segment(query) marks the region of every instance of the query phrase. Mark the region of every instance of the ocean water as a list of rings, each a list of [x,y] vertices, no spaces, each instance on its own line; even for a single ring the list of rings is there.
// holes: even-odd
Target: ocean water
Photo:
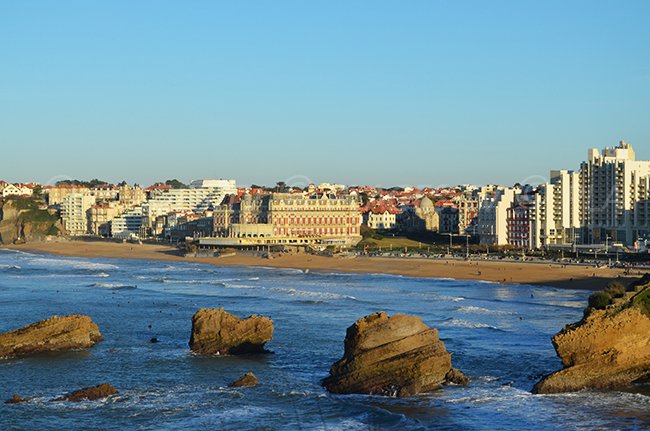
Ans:
[[[0,397],[5,400],[15,393],[31,398],[28,403],[17,405],[0,404],[0,429],[43,430],[47,429],[148,430],[242,429],[283,430],[603,430],[650,429],[650,397],[637,392],[585,392],[549,396],[531,395],[530,390],[539,377],[561,367],[549,338],[566,324],[579,319],[589,292],[524,285],[506,285],[445,279],[422,279],[374,274],[354,274],[255,267],[219,267],[191,263],[109,259],[69,258],[0,250],[0,332],[11,330],[52,315],[89,314],[98,325],[106,340],[87,351],[69,352],[0,361]],[[330,395],[319,386],[332,363],[341,357],[346,328],[360,317],[380,310],[421,316],[425,323],[438,328],[456,366],[472,378],[469,387],[448,386],[434,393],[401,399],[356,395]],[[267,346],[274,354],[248,357],[194,357],[188,350],[192,314],[201,307],[221,307],[241,317],[256,313],[273,317],[276,337]],[[49,401],[70,391],[104,382],[112,383],[121,393],[104,401],[73,403]],[[228,383],[252,370],[262,382],[255,388],[227,388]],[[156,345],[147,342],[153,337],[160,339]]]

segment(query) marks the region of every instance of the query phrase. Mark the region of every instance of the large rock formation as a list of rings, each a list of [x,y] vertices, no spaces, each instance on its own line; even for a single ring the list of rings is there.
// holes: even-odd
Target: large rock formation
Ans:
[[[82,388],[67,395],[53,400],[54,401],[63,401],[76,402],[98,400],[113,395],[118,394],[118,391],[112,385],[104,383],[93,387]]]
[[[419,317],[398,314],[391,317],[382,311],[360,319],[347,329],[344,356],[331,367],[330,376],[323,380],[323,384],[329,392],[344,394],[357,393],[396,396],[407,396],[419,393],[432,391],[447,383],[467,384],[468,380],[461,372],[451,367],[451,355],[439,339],[437,330],[426,326]]]
[[[244,354],[266,352],[264,345],[272,339],[274,328],[272,320],[266,317],[253,315],[245,319],[241,319],[221,309],[199,309],[192,318],[192,332],[189,344],[192,352],[203,355]]]
[[[5,198],[4,202],[0,202],[0,244],[12,244],[18,242],[30,242],[43,240],[52,235],[57,235],[64,230],[56,214],[52,214],[46,209],[40,209],[38,199],[23,197],[12,197],[10,198]]]
[[[645,276],[642,282],[631,285],[626,293],[621,293],[622,297],[612,300],[612,304],[604,306],[604,309],[588,309],[582,321],[566,327],[551,340],[565,368],[547,376],[535,385],[533,393],[553,393],[577,391],[583,389],[615,389],[627,386],[634,382],[650,378],[650,279]]]
[[[103,339],[97,326],[88,316],[79,315],[55,316],[13,331],[0,334],[0,358],[7,358],[51,351],[57,351],[89,348]]]

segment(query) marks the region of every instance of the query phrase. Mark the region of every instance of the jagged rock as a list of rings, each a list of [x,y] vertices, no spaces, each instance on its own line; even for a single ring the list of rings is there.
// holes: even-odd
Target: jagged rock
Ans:
[[[38,200],[34,200],[26,198],[21,198],[23,204],[19,205],[14,199],[9,199],[0,204],[0,244],[11,244],[19,242],[27,242],[40,241],[45,239],[50,235],[55,234],[57,235],[64,230],[60,221],[57,217],[52,215],[46,210],[42,210],[33,206],[38,204]]]
[[[251,372],[247,372],[246,374],[233,382],[228,387],[252,387],[256,386],[259,382],[258,378]]]
[[[27,399],[25,399],[21,398],[18,394],[14,394],[11,398],[5,401],[5,404],[15,404],[27,402]]]
[[[447,383],[467,384],[468,380],[463,373],[451,367],[451,355],[439,339],[437,330],[424,324],[419,317],[398,314],[391,317],[382,311],[360,319],[347,329],[344,356],[331,367],[330,374],[322,383],[329,392],[344,394],[357,393],[396,396],[409,396],[414,394],[432,391]]]
[[[553,345],[565,368],[545,377],[535,385],[532,392],[542,394],[577,391],[583,389],[619,389],[650,377],[650,286],[646,277],[644,285],[632,285],[624,297],[602,310],[594,310],[586,314],[582,321],[566,327],[552,338]]]
[[[112,395],[118,394],[118,392],[112,385],[103,383],[93,387],[84,388],[73,392],[63,397],[56,399],[52,401],[68,401],[73,402],[90,401],[105,398]]]
[[[455,368],[451,368],[444,378],[449,383],[457,384],[458,385],[465,386],[469,384],[469,378],[463,373]]]
[[[0,334],[0,358],[7,358],[44,352],[68,350],[89,348],[103,339],[98,327],[88,316],[78,315],[70,315],[68,316],[55,316],[10,332]]]
[[[227,312],[223,309],[199,309],[192,318],[192,332],[189,344],[192,352],[203,355],[211,355],[261,353],[267,352],[264,348],[265,343],[272,339],[274,328],[272,320],[270,318],[253,315],[243,320]]]

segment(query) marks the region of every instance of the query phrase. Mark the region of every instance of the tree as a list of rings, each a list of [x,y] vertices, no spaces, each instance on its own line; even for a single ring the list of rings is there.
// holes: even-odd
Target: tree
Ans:
[[[55,183],[56,186],[72,186],[92,188],[101,185],[109,185],[110,183],[96,178],[89,181],[79,180],[75,179],[71,180],[62,180]]]
[[[187,188],[189,187],[185,184],[176,179],[170,179],[166,181],[165,180],[165,184],[173,188],[174,189],[180,189]]]

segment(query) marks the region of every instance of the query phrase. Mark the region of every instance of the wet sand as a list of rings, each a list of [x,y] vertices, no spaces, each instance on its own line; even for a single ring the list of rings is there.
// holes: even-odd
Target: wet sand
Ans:
[[[2,248],[49,253],[57,255],[96,258],[120,258],[194,262],[198,262],[223,266],[259,266],[364,273],[377,273],[401,275],[415,277],[451,278],[462,280],[479,280],[503,283],[519,283],[551,286],[561,288],[586,289],[595,290],[604,288],[609,281],[615,280],[624,281],[628,280],[620,269],[596,268],[591,266],[565,265],[549,263],[510,262],[475,260],[470,261],[414,258],[355,257],[357,258],[315,256],[306,254],[286,254],[273,259],[238,255],[219,257],[182,257],[175,248],[163,245],[137,244],[105,242],[62,241],[60,242],[45,242],[6,246]]]

